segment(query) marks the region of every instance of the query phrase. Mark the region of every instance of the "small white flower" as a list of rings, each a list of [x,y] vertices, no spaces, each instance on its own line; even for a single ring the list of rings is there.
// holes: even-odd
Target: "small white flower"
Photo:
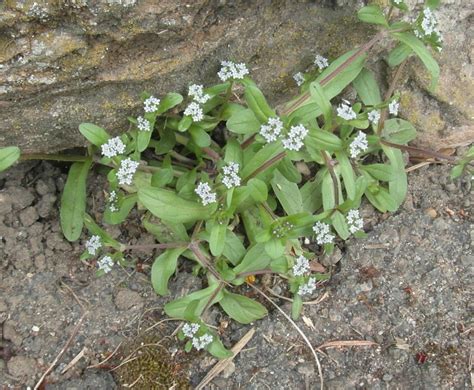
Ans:
[[[192,341],[192,345],[198,350],[200,350],[204,348],[208,345],[213,341],[213,336],[209,334],[204,334],[203,336],[199,337],[193,337]]]
[[[320,222],[318,221],[313,227],[313,231],[314,231],[316,236],[316,240],[319,246],[320,245],[329,244],[334,242],[335,236],[331,234],[330,233],[330,226],[326,223]]]
[[[357,115],[354,111],[350,105],[343,103],[337,107],[337,115],[343,119],[347,120],[351,120],[356,119]]]
[[[403,0],[394,0],[394,3],[398,5],[402,3]]]
[[[111,191],[108,198],[109,206],[109,210],[112,212],[116,212],[118,211],[117,204],[118,196],[117,198],[117,193],[114,189],[113,191]]]
[[[303,139],[308,135],[308,130],[302,125],[298,125],[296,126],[292,126],[289,131],[286,138],[282,140],[283,145],[285,149],[290,150],[298,151],[304,146]]]
[[[423,18],[421,24],[422,31],[425,35],[429,36],[430,35],[435,34],[440,36],[441,34],[438,28],[438,21],[436,17],[430,8],[425,8],[423,11]]]
[[[138,124],[137,125],[137,126],[140,131],[144,131],[148,132],[151,131],[151,124],[148,120],[141,116],[140,115],[137,119]]]
[[[204,94],[203,87],[202,85],[192,84],[194,85],[189,86],[188,95],[193,97],[193,100],[197,102],[198,103],[203,104],[207,102],[210,98],[210,95],[206,94]]]
[[[372,124],[377,125],[380,119],[380,112],[377,110],[373,110],[368,113],[368,119]]]
[[[106,274],[107,273],[111,271],[114,264],[113,260],[110,256],[106,255],[100,261],[99,259],[98,266],[99,270],[103,270]]]
[[[359,131],[355,139],[351,142],[350,147],[351,158],[356,158],[361,153],[367,150],[368,148],[368,143],[366,134],[360,131]]]
[[[241,183],[241,179],[238,174],[240,168],[238,163],[233,162],[229,162],[226,166],[223,167],[223,172],[224,176],[222,180],[222,183],[228,188],[236,187],[240,186]]]
[[[299,295],[301,296],[308,295],[312,294],[313,292],[316,288],[316,279],[314,278],[309,278],[308,282],[305,284],[299,287],[298,294]]]
[[[389,103],[389,113],[393,115],[397,115],[398,113],[399,107],[399,103],[396,101],[394,100]]]
[[[275,118],[269,118],[267,123],[261,126],[259,134],[263,136],[268,143],[276,141],[280,135],[283,128],[283,124],[281,120],[277,117],[273,117]]]
[[[304,75],[300,72],[299,72],[295,74],[294,73],[293,78],[298,86],[301,86],[305,81]]]
[[[301,255],[296,259],[296,263],[294,265],[292,269],[293,274],[296,276],[301,276],[310,271],[309,262],[307,258]]]
[[[121,163],[120,167],[116,174],[118,181],[120,185],[131,185],[132,183],[133,177],[140,163],[129,158],[126,159],[122,160]]]
[[[230,61],[221,61],[221,68],[218,73],[218,77],[224,82],[230,79],[243,79],[245,75],[250,74],[245,64],[241,63],[234,63]]]
[[[352,234],[363,229],[363,220],[360,216],[359,211],[354,209],[350,209],[346,217],[347,222],[349,230]]]
[[[155,96],[151,96],[145,100],[144,103],[144,108],[145,112],[149,113],[157,111],[160,103],[160,99],[153,97]]]
[[[321,70],[329,66],[329,64],[328,59],[318,54],[318,55],[315,56],[315,59],[314,64]]]
[[[187,107],[184,112],[184,115],[188,115],[191,116],[194,122],[198,122],[202,120],[204,118],[204,114],[202,109],[200,105],[196,102],[191,102]]]
[[[200,325],[196,323],[187,323],[182,327],[183,333],[186,337],[193,338],[194,336],[198,331],[200,327]]]
[[[195,190],[195,192],[201,199],[202,204],[205,206],[209,204],[217,202],[216,197],[216,193],[212,192],[210,187],[208,183],[206,183],[200,182]]]
[[[102,155],[106,157],[111,158],[124,153],[125,151],[126,146],[125,145],[120,138],[121,137],[115,137],[110,139],[105,143],[106,144],[101,145]]]
[[[101,238],[97,235],[93,235],[90,239],[86,241],[85,245],[86,249],[90,255],[94,256],[97,252],[102,246]]]

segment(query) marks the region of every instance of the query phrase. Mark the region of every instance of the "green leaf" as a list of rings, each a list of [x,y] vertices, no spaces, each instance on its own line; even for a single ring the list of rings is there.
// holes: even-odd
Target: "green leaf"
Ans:
[[[185,319],[185,312],[187,307],[194,301],[198,301],[193,311],[193,316],[198,317],[201,315],[209,300],[219,287],[219,284],[213,284],[206,288],[192,293],[168,303],[164,307],[165,313],[170,317],[180,319]],[[223,294],[220,290],[212,300],[210,304],[211,305],[218,302],[223,298]]]
[[[253,84],[248,84],[245,88],[245,99],[248,106],[253,112],[258,120],[262,123],[266,123],[269,117],[275,116],[274,112],[268,104],[263,94],[257,86]]]
[[[225,154],[224,158],[225,162],[235,162],[239,164],[240,166],[242,163],[242,150],[240,146],[240,144],[236,139],[232,138],[231,138],[227,140],[227,143],[225,147]]]
[[[233,269],[236,274],[247,273],[259,270],[265,269],[270,263],[271,259],[268,255],[265,250],[264,245],[259,243],[255,245],[250,248],[240,264]]]
[[[378,5],[370,5],[362,8],[358,11],[358,18],[362,21],[368,23],[382,25],[388,27],[388,24],[384,15],[382,11]]]
[[[225,359],[234,356],[233,352],[225,348],[218,336],[213,335],[213,341],[206,348],[206,349],[210,354],[219,359]]]
[[[433,9],[437,8],[440,5],[441,1],[442,0],[426,0],[425,3],[426,6]]]
[[[392,33],[393,37],[397,38],[400,41],[408,46],[416,53],[427,69],[430,73],[432,79],[430,89],[434,90],[437,84],[439,78],[440,70],[439,66],[435,59],[431,55],[430,53],[421,40],[411,33]]]
[[[165,187],[165,186],[173,181],[174,174],[172,168],[159,168],[152,174],[151,181],[151,185],[154,187]]]
[[[375,179],[388,182],[389,181],[394,180],[394,175],[393,168],[391,165],[383,164],[372,164],[368,165],[362,165],[358,168],[362,169],[370,174]]]
[[[456,165],[452,168],[450,176],[452,180],[460,177],[462,174],[465,167],[465,165],[463,164],[460,164]]]
[[[324,117],[325,123],[324,128],[331,128],[332,116],[332,107],[329,99],[320,84],[316,80],[310,84],[309,90],[311,95],[313,99],[320,108],[322,112]]]
[[[60,218],[61,227],[64,235],[69,241],[76,241],[80,236],[82,231],[84,216],[86,205],[86,182],[88,173],[92,163],[92,159],[85,162],[77,162],[72,164],[66,181],[61,199]]]
[[[159,130],[160,134],[160,139],[157,141],[151,139],[150,143],[155,149],[155,153],[159,155],[168,153],[172,150],[176,143],[175,131],[167,127]]]
[[[0,148],[0,172],[4,171],[12,165],[19,159],[20,155],[20,150],[18,147],[12,146],[10,147]]]
[[[172,249],[168,249],[159,256],[155,258],[151,271],[151,279],[152,285],[157,294],[163,296],[169,294],[168,285],[169,278],[171,277],[176,270],[178,257],[187,249],[185,248],[174,248]]]
[[[252,110],[248,109],[244,109],[236,112],[227,120],[226,127],[232,132],[238,134],[252,134],[257,132],[260,130],[261,124],[257,118]]]
[[[278,169],[274,171],[273,178],[271,182],[271,185],[275,194],[280,202],[283,208],[288,215],[295,214],[299,213],[303,211],[303,204],[302,197],[297,184],[293,183],[289,181],[282,175]]]
[[[242,324],[248,324],[264,317],[268,314],[267,309],[261,304],[251,299],[241,295],[231,293],[225,290],[224,291],[223,297],[220,301],[219,304],[228,315],[234,320]]]
[[[324,168],[319,170],[314,180],[306,182],[301,188],[300,191],[302,197],[303,207],[304,211],[308,212],[312,214],[322,206],[322,196],[321,189],[322,181],[324,170],[328,169]]]
[[[238,237],[235,233],[230,230],[228,230],[226,235],[226,239],[223,252],[223,256],[229,260],[233,265],[237,265],[242,259],[245,255],[246,251],[245,247],[242,242],[242,239]]]
[[[339,236],[344,240],[346,240],[350,235],[347,224],[345,216],[340,212],[337,210],[331,215],[332,224]]]
[[[302,297],[300,295],[296,294],[295,294],[293,298],[293,300],[291,310],[291,316],[293,320],[297,320],[299,317],[301,313],[303,305]]]
[[[161,101],[157,110],[156,114],[159,115],[167,111],[181,103],[183,100],[183,96],[177,93],[168,93]]]
[[[407,179],[407,175],[405,171],[405,164],[403,156],[401,150],[383,145],[382,144],[383,151],[387,156],[390,162],[393,169],[393,177],[389,184],[389,190],[391,197],[395,200],[397,204],[397,208],[404,202],[407,192],[408,186]]]
[[[300,173],[292,161],[288,156],[285,156],[280,162],[277,166],[278,170],[282,173],[283,176],[291,182],[296,183],[300,183],[302,179],[302,177]]]
[[[225,104],[222,107],[221,120],[225,121],[229,120],[232,116],[243,110],[245,110],[245,107],[239,104],[230,102]]]
[[[211,227],[210,238],[209,242],[211,254],[214,256],[219,256],[223,253],[226,241],[227,223],[219,222],[215,221]]]
[[[328,171],[327,171],[324,176],[322,182],[322,193],[323,207],[325,211],[333,209],[336,205],[335,200],[335,193],[334,184],[331,176]]]
[[[184,132],[189,129],[189,127],[193,124],[193,120],[191,116],[183,116],[181,120],[178,123],[178,131],[183,132]]]
[[[358,94],[362,101],[366,105],[376,105],[381,103],[382,101],[379,88],[374,76],[372,72],[365,68],[363,68],[357,77],[354,79],[353,84]]]
[[[280,257],[284,254],[285,248],[285,247],[279,239],[271,238],[271,239],[267,241],[264,243],[265,249],[265,251],[270,258],[272,259],[276,259]]]
[[[90,123],[81,123],[79,126],[79,130],[84,137],[90,142],[94,145],[99,147],[103,144],[107,142],[110,137],[108,133],[102,128],[94,124]]]
[[[416,130],[413,125],[409,122],[402,119],[396,118],[395,118],[384,121],[384,127],[382,130],[382,137],[387,140],[394,143],[399,144],[406,144],[410,141],[416,138]]]
[[[172,242],[181,241],[185,242],[189,240],[189,237],[187,233],[186,229],[182,223],[178,223],[167,221],[162,220],[158,220],[154,223],[150,222],[149,218],[145,218],[142,223],[144,228],[150,233],[153,234],[160,243],[168,243]]]
[[[389,54],[387,58],[387,62],[390,67],[392,68],[399,65],[409,56],[413,53],[413,50],[408,46],[402,43],[399,43]]]
[[[347,194],[350,199],[354,199],[356,194],[356,188],[355,183],[356,179],[355,174],[350,161],[345,152],[335,152],[336,158],[339,163],[341,175],[343,179],[345,189]]]
[[[251,174],[258,168],[259,168],[266,162],[281,152],[281,145],[278,141],[273,143],[267,144],[256,153],[248,162],[246,161],[241,173],[241,177],[245,179]]]
[[[153,130],[147,131],[142,131],[138,130],[137,141],[137,148],[139,152],[143,152],[148,146],[150,142]],[[152,122],[150,126],[155,126]]]
[[[249,190],[250,194],[251,197],[257,202],[265,202],[267,199],[268,195],[268,191],[267,186],[264,181],[261,180],[257,178],[253,178],[248,181],[247,186]]]
[[[121,198],[120,198],[117,204],[118,211],[112,212],[108,206],[104,213],[104,222],[108,224],[114,225],[122,223],[127,217],[131,210],[135,206],[137,199],[137,194],[130,194]]]
[[[307,148],[319,151],[327,151],[332,152],[342,150],[343,146],[341,139],[334,134],[324,130],[319,129],[317,130],[312,130],[305,140],[305,144]]]
[[[384,212],[390,211],[393,212],[398,209],[398,205],[396,201],[392,197],[386,189],[382,187],[377,185],[376,189],[369,185],[369,186],[365,192],[365,195],[372,205],[376,207],[379,211]]]
[[[198,203],[183,199],[171,191],[159,188],[151,187],[143,187],[138,189],[138,199],[152,214],[160,218],[178,223],[194,222],[198,220],[207,219],[211,214],[213,210],[213,206],[204,206]]]
[[[201,148],[210,146],[211,142],[211,138],[207,132],[199,126],[193,124],[188,130],[195,144]]]

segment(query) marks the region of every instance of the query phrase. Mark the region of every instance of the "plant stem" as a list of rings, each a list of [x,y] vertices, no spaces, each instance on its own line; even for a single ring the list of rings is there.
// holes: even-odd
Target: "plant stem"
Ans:
[[[339,74],[356,60],[360,56],[366,52],[380,40],[382,39],[386,32],[382,31],[377,34],[368,42],[364,45],[359,48],[355,53],[348,58],[332,72],[325,77],[325,78],[321,80],[320,85],[323,86],[325,85]],[[281,115],[289,115],[305,103],[311,96],[309,92],[305,92],[292,104],[286,109],[282,110]]]
[[[450,161],[456,161],[456,157],[450,156],[434,151],[420,148],[408,146],[394,143],[384,140],[380,140],[380,143],[384,145],[392,147],[409,152],[423,154],[439,159],[442,159]]]
[[[188,249],[190,249],[199,261],[203,267],[207,269],[214,277],[222,283],[229,285],[228,284],[228,283],[224,281],[218,272],[211,264],[210,262],[204,254],[199,247],[199,246],[198,242],[194,241],[193,241],[188,245]]]
[[[284,151],[283,151],[267,161],[259,167],[256,169],[243,180],[245,182],[254,177],[260,173],[264,171],[272,165],[282,159],[286,156],[286,152]]]
[[[241,149],[243,150],[245,149],[253,143],[255,139],[256,135],[255,133],[254,135],[253,135],[245,140],[241,145]]]
[[[202,313],[206,312],[209,307],[211,306],[212,302],[219,293],[223,288],[224,287],[224,283],[222,282],[220,282],[218,287],[216,289],[211,295],[202,312]]]
[[[391,83],[390,84],[388,89],[385,95],[384,100],[387,101],[392,95],[393,94],[400,77],[401,77],[402,72],[407,62],[408,58],[407,58],[400,64]],[[378,124],[377,129],[377,135],[380,135],[384,125],[384,123],[387,118],[387,108],[386,108],[382,110],[381,117]]]
[[[20,160],[48,160],[53,161],[76,162],[83,162],[88,160],[91,158],[88,156],[71,155],[55,154],[21,154]]]
[[[158,249],[163,249],[178,248],[182,247],[185,248],[190,244],[186,242],[177,242],[175,243],[169,243],[155,244],[133,245],[125,245],[122,250],[124,251],[127,250],[139,250]]]
[[[322,151],[321,150],[321,154],[324,160],[330,174],[332,181],[333,181],[334,193],[336,208],[339,204],[339,188],[338,181],[336,175],[334,171],[334,168],[332,164],[332,160],[328,157],[326,152]]]

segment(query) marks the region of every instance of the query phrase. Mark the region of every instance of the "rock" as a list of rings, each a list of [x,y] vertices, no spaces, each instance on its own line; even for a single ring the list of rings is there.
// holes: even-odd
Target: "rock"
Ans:
[[[425,213],[429,216],[434,219],[435,218],[437,217],[437,213],[435,209],[433,208],[427,208],[425,211]]]
[[[26,379],[30,379],[34,377],[38,371],[38,366],[37,368],[36,360],[26,356],[18,355],[14,356],[8,361],[7,366],[9,374],[17,378]]]
[[[55,195],[51,194],[45,194],[39,201],[36,207],[39,215],[42,218],[46,218],[50,216],[56,209],[55,203],[57,198]]]
[[[38,220],[39,216],[37,211],[35,207],[28,207],[20,212],[19,216],[20,220],[24,227],[25,226],[30,226],[36,222]]]
[[[144,304],[143,300],[139,293],[132,291],[128,289],[121,289],[117,294],[114,299],[115,304],[119,310],[127,310],[134,309],[134,310],[142,308]]]
[[[35,196],[31,192],[25,188],[19,187],[13,187],[9,188],[7,192],[9,200],[13,206],[13,208],[17,210],[21,210],[31,205],[35,201]]]
[[[139,93],[145,90],[160,96],[172,90],[184,93],[192,81],[207,84],[218,81],[216,75],[220,61],[229,58],[248,63],[252,75],[262,87],[272,103],[278,103],[296,93],[292,75],[310,65],[316,52],[333,58],[367,40],[375,32],[367,25],[357,21],[355,14],[362,2],[342,1],[254,2],[250,5],[243,0],[218,2],[173,0],[111,1],[100,2],[3,2],[0,6],[0,30],[5,32],[0,40],[0,145],[17,144],[26,152],[51,152],[82,145],[86,142],[77,130],[78,124],[85,121],[99,124],[116,133],[125,127],[128,114],[138,115],[140,109]],[[413,75],[414,82],[402,88],[402,115],[413,120],[422,133],[420,142],[436,143],[440,139],[465,139],[474,133],[472,101],[473,81],[472,39],[468,7],[453,1],[442,5],[436,13],[440,19],[446,43],[444,51],[436,55],[442,65],[439,86],[433,93],[427,93],[429,80],[419,60],[410,60],[407,74]],[[385,65],[381,61],[378,65],[380,75],[387,74]]]
[[[12,342],[17,347],[21,346],[23,339],[23,338],[20,333],[17,332],[17,324],[11,321],[6,321],[3,326],[3,338]]]

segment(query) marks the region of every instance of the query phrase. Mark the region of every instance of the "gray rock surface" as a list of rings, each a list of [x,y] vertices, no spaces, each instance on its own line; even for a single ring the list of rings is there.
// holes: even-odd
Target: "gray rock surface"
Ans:
[[[355,11],[363,5],[362,1],[319,0],[315,1],[292,1],[162,0],[78,0],[62,2],[34,2],[30,0],[9,0],[0,2],[0,145],[18,145],[26,152],[51,152],[84,145],[84,140],[77,130],[78,123],[89,121],[103,126],[113,133],[120,133],[126,126],[126,115],[139,115],[139,93],[145,90],[160,96],[172,90],[183,92],[192,81],[207,84],[217,81],[216,74],[221,60],[232,59],[248,63],[252,74],[273,103],[278,103],[297,92],[291,76],[311,64],[314,54],[319,53],[334,57],[367,40],[373,31],[355,20]],[[428,93],[426,73],[417,61],[412,61],[412,69],[407,72],[401,115],[409,118],[425,133],[420,142],[439,145],[439,139],[455,144],[474,136],[473,119],[473,29],[470,19],[471,11],[464,0],[445,1],[438,13],[446,40],[445,50],[438,57],[442,68],[440,86],[434,94]],[[377,66],[381,75],[386,75],[385,66]],[[421,2],[412,0],[411,7]]]

